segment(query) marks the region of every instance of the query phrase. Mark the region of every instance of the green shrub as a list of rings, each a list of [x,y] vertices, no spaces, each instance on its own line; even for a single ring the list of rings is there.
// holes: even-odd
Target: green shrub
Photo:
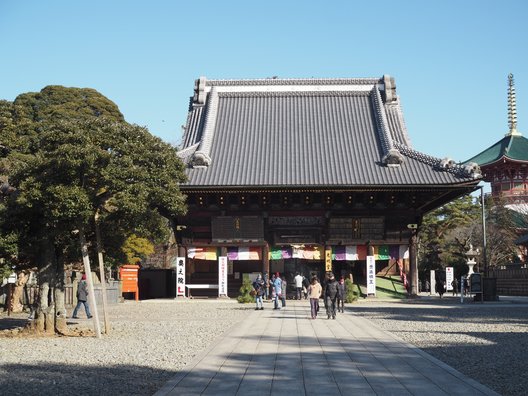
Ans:
[[[252,283],[250,279],[248,278],[244,278],[243,281],[241,288],[239,289],[240,293],[241,294],[237,297],[237,301],[240,303],[250,303],[255,301],[255,298],[250,295],[250,293],[253,289]]]
[[[349,279],[345,279],[345,291],[346,289],[345,302],[348,303],[352,303],[358,299],[359,295],[358,287]]]

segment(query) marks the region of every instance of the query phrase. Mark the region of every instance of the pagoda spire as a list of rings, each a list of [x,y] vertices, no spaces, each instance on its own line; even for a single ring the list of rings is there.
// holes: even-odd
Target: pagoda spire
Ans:
[[[508,116],[509,132],[505,135],[508,136],[515,135],[520,136],[521,134],[517,130],[517,121],[516,102],[516,98],[514,81],[512,72],[508,76]]]

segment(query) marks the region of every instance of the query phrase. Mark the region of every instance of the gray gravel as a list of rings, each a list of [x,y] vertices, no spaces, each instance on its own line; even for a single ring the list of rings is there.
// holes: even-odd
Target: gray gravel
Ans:
[[[416,346],[468,376],[503,395],[526,395],[528,387],[528,308],[528,299],[505,299],[499,303],[470,303],[460,304],[460,300],[455,298],[445,298],[441,300],[437,297],[402,303],[371,303],[365,302],[352,306],[349,310],[374,322],[383,329],[391,332],[401,339]]]
[[[181,302],[170,300],[154,300],[137,302],[127,301],[122,304],[110,306],[109,313],[112,328],[110,334],[99,339],[92,337],[10,338],[0,338],[0,394],[21,395],[152,395],[181,369],[197,354],[206,348],[225,331],[247,315],[254,306],[238,304],[235,300],[195,300]],[[2,323],[20,324],[27,315],[15,315],[8,319],[3,312],[0,317]],[[90,320],[67,320],[73,326],[94,328]],[[99,310],[101,322],[103,317]]]
[[[94,395],[152,395],[200,352],[212,344],[214,340],[246,316],[253,308],[253,304],[241,305],[232,300],[195,300],[188,301],[158,300],[135,302],[130,301],[110,307],[112,332],[100,339],[93,337],[11,338],[0,338],[0,394],[19,395],[60,395],[71,394]],[[457,299],[435,298],[403,302],[364,301],[347,307],[347,311],[365,317],[409,343],[413,344],[472,378],[505,395],[521,395],[528,389],[527,353],[528,349],[528,304],[512,303],[472,303],[461,305]],[[0,313],[0,327],[20,325],[27,315],[16,315],[9,318]],[[72,325],[91,327],[91,320],[69,320]]]

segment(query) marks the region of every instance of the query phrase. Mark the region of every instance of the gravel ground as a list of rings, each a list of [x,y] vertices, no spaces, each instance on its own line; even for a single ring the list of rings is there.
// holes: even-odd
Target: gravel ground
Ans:
[[[438,297],[403,303],[361,303],[350,307],[355,313],[371,320],[383,329],[391,332],[405,341],[416,346],[468,376],[503,395],[520,395],[527,394],[528,384],[528,305],[528,299],[524,300],[520,299],[495,303],[466,303],[462,305],[459,298],[445,298],[441,300]]]
[[[224,332],[249,313],[254,305],[240,305],[236,301],[208,300],[194,300],[178,302],[172,300],[153,300],[136,303],[131,301],[109,307],[111,332],[100,339],[92,337],[0,338],[0,395],[152,395],[190,361],[194,356],[207,347]],[[7,328],[23,324],[27,315],[13,315],[8,318],[5,313],[0,313],[0,327]],[[69,324],[93,328],[92,320],[68,320]],[[100,309],[99,314],[102,323],[102,313]]]
[[[253,304],[241,305],[232,300],[196,300],[181,302],[170,300],[154,300],[137,303],[130,301],[109,307],[112,329],[110,334],[99,339],[92,337],[0,338],[0,394],[19,395],[151,395],[198,353],[209,346],[214,340],[253,310]],[[423,298],[407,302],[365,301],[348,306],[348,310],[371,320],[379,326],[450,365],[465,374],[504,395],[524,395],[528,386],[528,373],[526,366],[528,359],[528,303],[468,303],[461,305],[457,299]],[[8,318],[4,313],[0,313],[0,328],[10,328],[22,325],[27,315],[14,315]],[[91,320],[68,320],[72,326],[91,327]]]

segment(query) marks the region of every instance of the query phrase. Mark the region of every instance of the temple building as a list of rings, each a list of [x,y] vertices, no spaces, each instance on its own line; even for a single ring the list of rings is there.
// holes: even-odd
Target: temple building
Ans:
[[[511,73],[508,77],[508,120],[509,130],[503,138],[491,146],[467,161],[465,163],[473,162],[478,164],[481,169],[484,181],[489,182],[491,186],[492,195],[496,198],[501,198],[503,202],[513,209],[520,208],[528,208],[528,141],[517,129],[516,95],[513,76]]]
[[[408,276],[410,293],[417,294],[416,237],[424,214],[460,196],[474,191],[481,177],[477,163],[456,164],[454,160],[436,158],[413,149],[407,131],[394,79],[386,75],[379,78],[211,80],[202,77],[196,80],[179,156],[187,166],[188,181],[180,187],[187,198],[188,214],[178,219],[180,256],[186,258],[185,275],[187,285],[219,282],[219,257],[227,258],[227,282],[230,296],[236,296],[244,274],[281,272],[291,284],[296,273],[321,276],[330,268],[338,276],[352,274],[357,281],[366,282],[366,256],[374,257],[376,272],[396,272],[400,266]]]
[[[525,262],[528,255],[528,237],[525,218],[528,213],[528,141],[517,129],[516,95],[513,75],[508,75],[508,124],[509,130],[502,139],[470,159],[466,163],[473,162],[479,164],[484,180],[490,183],[492,196],[496,202],[510,209],[515,222],[518,226],[519,238],[515,241],[519,247],[521,260]]]

